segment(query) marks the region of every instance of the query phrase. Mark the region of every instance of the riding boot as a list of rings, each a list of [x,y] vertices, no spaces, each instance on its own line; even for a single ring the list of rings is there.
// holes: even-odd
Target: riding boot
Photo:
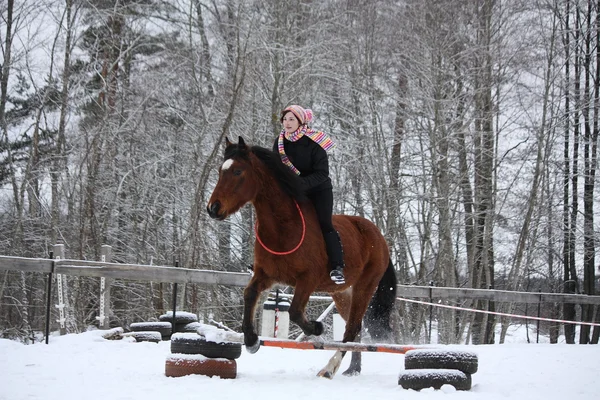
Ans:
[[[345,279],[343,271],[344,267],[342,243],[338,231],[332,231],[324,234],[326,248],[332,270],[331,269],[330,276],[331,280],[338,284],[345,284]]]

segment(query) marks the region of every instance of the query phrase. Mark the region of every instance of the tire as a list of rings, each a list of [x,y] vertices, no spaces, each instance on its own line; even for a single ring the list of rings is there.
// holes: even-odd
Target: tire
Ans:
[[[160,332],[154,331],[139,331],[135,332],[131,332],[128,336],[132,336],[136,341],[137,342],[151,342],[158,343],[162,340],[162,336]]]
[[[107,340],[120,340],[123,338],[124,330],[122,327],[115,327],[117,328],[113,328],[106,331],[102,334],[102,337]]]
[[[174,325],[182,324],[186,324],[198,321],[198,317],[194,314],[189,312],[181,311],[176,311],[175,316],[175,320]],[[164,322],[169,322],[173,323],[173,311],[169,311],[164,314],[159,316],[159,321]]]
[[[179,377],[189,375],[202,375],[211,377],[216,376],[225,379],[234,379],[237,375],[237,364],[235,360],[206,358],[200,355],[174,355],[167,358],[165,366],[165,375],[168,377]]]
[[[175,327],[174,332],[181,333],[179,332],[190,333],[197,333],[199,328],[203,325],[202,324],[198,322],[191,322],[189,323],[179,323],[175,324]]]
[[[194,333],[175,333],[171,339],[171,352],[175,354],[198,354],[210,358],[225,358],[231,360],[239,358],[241,354],[242,343],[221,342],[219,343],[211,341],[207,341],[204,337]]]
[[[473,374],[477,372],[478,368],[478,359],[476,354],[471,352],[464,351],[438,350],[432,349],[419,349],[406,352],[405,359],[405,370],[424,369],[448,369],[459,370],[466,374]]]
[[[169,322],[140,322],[138,323],[133,323],[129,325],[130,330],[134,332],[149,331],[153,331],[160,332],[163,340],[169,340],[172,332],[171,323]]]
[[[471,375],[455,369],[418,369],[413,370],[407,370],[400,373],[397,383],[405,389],[412,389],[417,391],[431,387],[437,390],[444,385],[451,385],[457,390],[465,391],[471,389],[472,383]]]

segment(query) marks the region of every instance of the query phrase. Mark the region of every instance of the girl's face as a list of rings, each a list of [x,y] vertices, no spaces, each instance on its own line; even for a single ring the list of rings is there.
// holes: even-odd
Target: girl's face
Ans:
[[[287,133],[292,133],[296,131],[300,126],[300,124],[298,120],[292,112],[287,112],[284,116],[282,120],[282,124],[284,129]]]

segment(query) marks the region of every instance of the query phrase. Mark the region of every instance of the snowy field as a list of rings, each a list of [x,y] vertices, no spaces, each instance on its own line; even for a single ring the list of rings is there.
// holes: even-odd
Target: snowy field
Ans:
[[[24,345],[14,341],[0,339],[0,400],[42,399],[47,400],[85,400],[104,399],[117,400],[212,399],[219,400],[260,399],[327,399],[359,400],[416,399],[531,400],[573,399],[600,400],[600,345],[532,344],[522,343],[522,339],[513,337],[509,344],[478,346],[457,345],[450,348],[477,352],[479,359],[479,371],[473,375],[472,391],[460,392],[447,385],[440,390],[426,389],[420,392],[402,389],[397,383],[398,374],[403,369],[404,355],[364,353],[362,376],[346,377],[339,374],[331,380],[317,377],[317,372],[326,364],[333,351],[287,350],[263,346],[255,355],[243,351],[237,362],[238,379],[231,380],[194,376],[171,378],[165,376],[165,361],[170,353],[170,342],[150,343],[136,343],[131,337],[118,341],[109,341],[102,338],[100,330],[81,334],[50,337],[50,344]],[[350,361],[347,356],[340,371],[344,371]]]

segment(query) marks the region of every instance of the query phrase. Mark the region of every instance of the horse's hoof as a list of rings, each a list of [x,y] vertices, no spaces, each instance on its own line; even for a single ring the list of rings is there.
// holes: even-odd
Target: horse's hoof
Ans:
[[[334,355],[329,361],[327,365],[318,373],[318,376],[330,379],[332,379],[338,370],[340,366],[344,353],[338,350]]]
[[[250,333],[244,334],[244,342],[246,349],[249,353],[253,354],[257,352],[260,346],[260,341],[257,335],[253,332],[248,332]]]
[[[348,376],[350,377],[355,376],[359,376],[361,372],[361,370],[359,369],[350,368],[348,369],[341,374],[344,376]]]
[[[252,345],[246,345],[245,347],[246,349],[250,354],[254,354],[255,353],[259,350],[260,346],[260,341],[258,340]]]
[[[307,336],[321,336],[324,331],[323,323],[319,321],[316,321],[312,320],[314,321],[309,321],[309,322],[306,327],[306,331],[303,327],[303,333]]]
[[[313,323],[313,335],[318,336],[322,335],[322,334],[324,331],[323,323],[319,321],[312,321]]]
[[[329,371],[325,369],[322,369],[317,375],[317,376],[329,379],[331,379],[333,378],[333,374]]]

